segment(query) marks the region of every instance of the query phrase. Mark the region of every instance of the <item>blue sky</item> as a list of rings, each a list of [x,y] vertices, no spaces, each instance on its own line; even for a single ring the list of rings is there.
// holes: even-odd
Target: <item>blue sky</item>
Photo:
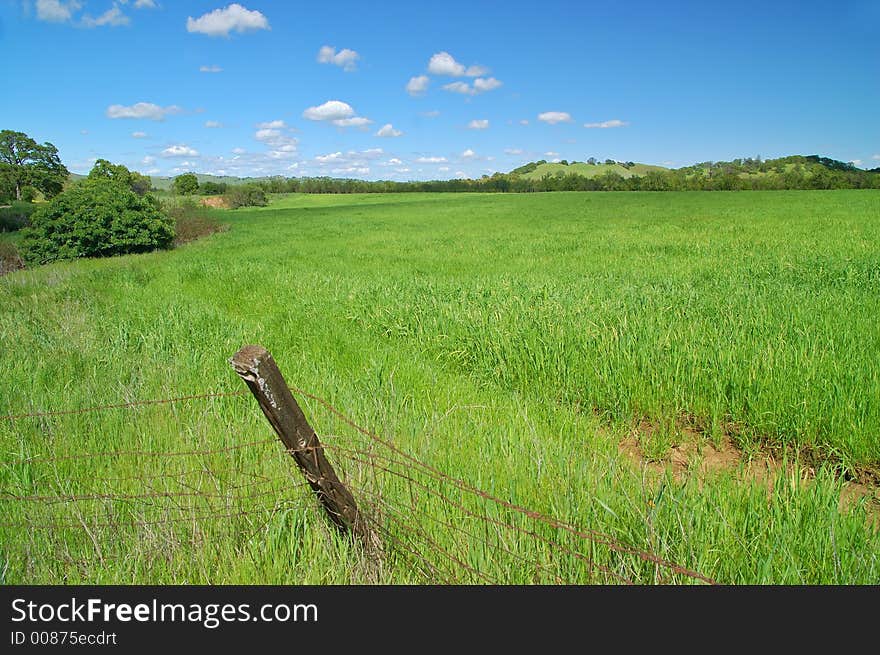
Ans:
[[[442,179],[505,171],[531,160],[607,158],[673,166],[759,155],[821,154],[869,168],[880,165],[880,0],[721,2],[614,0],[545,3],[530,1],[347,2],[112,0],[0,0],[0,129],[13,129],[56,145],[63,161],[72,171],[86,173],[98,157],[153,175],[174,175],[188,171],[232,175],[325,175],[371,179]]]

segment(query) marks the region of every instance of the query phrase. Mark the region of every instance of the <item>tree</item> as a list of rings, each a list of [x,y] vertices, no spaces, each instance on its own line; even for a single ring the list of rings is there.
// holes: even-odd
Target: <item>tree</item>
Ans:
[[[103,159],[98,159],[87,177],[90,179],[102,178],[117,181],[127,186],[138,195],[143,196],[152,189],[152,182],[150,178],[135,171],[132,171],[123,165],[115,165],[108,161]]]
[[[221,195],[227,192],[228,186],[225,182],[218,183],[210,181],[205,181],[200,185],[199,190],[202,195]]]
[[[233,209],[246,206],[267,206],[268,200],[265,191],[255,183],[246,184],[231,186],[225,196],[228,206]]]
[[[172,184],[172,189],[174,193],[181,195],[191,195],[197,193],[199,189],[198,177],[193,173],[186,173],[176,177]]]
[[[69,175],[69,171],[60,161],[56,147],[47,141],[41,145],[24,133],[3,129],[0,133],[0,178],[4,178],[4,183],[0,183],[0,188],[7,187],[13,189],[15,200],[21,200],[24,187],[31,186],[41,191],[48,199],[60,193]]]
[[[56,260],[145,252],[170,246],[175,235],[173,220],[161,211],[158,201],[150,194],[140,196],[121,180],[98,174],[75,184],[35,211],[31,216],[31,227],[22,230],[21,252],[26,261],[33,264],[47,263]]]

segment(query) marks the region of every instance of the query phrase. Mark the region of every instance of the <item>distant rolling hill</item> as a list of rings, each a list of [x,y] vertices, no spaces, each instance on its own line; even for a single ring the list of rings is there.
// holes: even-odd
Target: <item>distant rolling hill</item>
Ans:
[[[219,184],[224,183],[228,185],[233,185],[264,181],[264,180],[273,179],[269,176],[263,177],[253,177],[245,178],[230,176],[218,176],[206,174],[196,173],[196,176],[200,185],[208,181]],[[175,177],[167,177],[151,176],[151,180],[154,188],[158,189],[169,190]]]
[[[526,179],[539,180],[547,175],[553,176],[576,175],[589,178],[597,177],[609,173],[616,173],[625,178],[644,175],[651,171],[665,171],[670,169],[659,166],[637,163],[630,165],[625,165],[619,162],[611,164],[605,163],[590,164],[583,162],[562,163],[536,162],[511,171],[512,174],[517,174]]]
[[[195,173],[200,185],[207,181],[218,183],[224,183],[228,185],[244,184],[250,182],[257,182],[273,178],[269,176],[244,178],[229,176],[218,176],[206,174]],[[175,176],[150,176],[152,184],[155,189],[166,190],[170,190]],[[69,177],[73,181],[78,181],[88,176],[76,173],[71,173]]]

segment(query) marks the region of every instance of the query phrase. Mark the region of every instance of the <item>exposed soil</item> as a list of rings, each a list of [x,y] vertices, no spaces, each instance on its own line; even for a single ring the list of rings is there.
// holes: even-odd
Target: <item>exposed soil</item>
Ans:
[[[208,196],[200,199],[201,204],[208,207],[224,209],[228,209],[229,206],[226,200],[223,196]]]
[[[669,472],[675,480],[682,481],[696,474],[700,482],[714,475],[728,473],[745,483],[760,483],[771,492],[774,482],[780,474],[796,474],[807,483],[815,477],[815,468],[809,464],[810,457],[806,463],[794,456],[786,463],[769,451],[761,451],[756,454],[748,455],[738,448],[731,436],[725,434],[718,443],[690,427],[680,427],[675,442],[660,460],[647,457],[642,446],[642,440],[651,437],[659,428],[647,421],[641,421],[618,445],[618,451],[641,469],[658,476]],[[872,474],[866,476],[864,480],[848,480],[843,483],[839,506],[843,513],[865,498],[868,515],[868,519],[875,529],[880,529],[880,488]]]

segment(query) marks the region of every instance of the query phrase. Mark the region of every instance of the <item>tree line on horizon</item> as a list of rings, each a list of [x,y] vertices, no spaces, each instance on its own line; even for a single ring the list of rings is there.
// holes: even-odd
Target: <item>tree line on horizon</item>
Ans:
[[[880,168],[869,170],[860,169],[851,164],[816,155],[804,156],[798,155],[764,161],[759,158],[738,159],[728,162],[706,162],[676,169],[654,170],[625,177],[612,169],[591,177],[562,169],[538,178],[525,177],[547,162],[543,160],[526,164],[508,173],[497,173],[476,179],[464,179],[413,181],[373,181],[326,177],[274,177],[251,180],[269,193],[360,193],[383,192],[504,192],[519,193],[565,191],[698,191],[860,189],[880,188]],[[632,162],[614,162],[606,160],[605,164],[617,164],[627,170],[636,165]]]
[[[205,180],[200,183],[194,173],[179,174],[172,181],[170,192],[176,195],[224,195],[231,207],[266,203],[261,193],[309,193],[448,192],[505,192],[518,193],[564,191],[709,191],[880,188],[880,167],[864,171],[853,164],[815,155],[796,155],[766,160],[759,157],[716,162],[704,162],[676,169],[655,168],[640,174],[621,175],[616,169],[632,170],[636,163],[606,160],[602,163],[591,157],[583,163],[590,165],[604,165],[609,169],[588,177],[567,168],[579,162],[562,160],[553,172],[537,177],[532,174],[548,161],[544,160],[527,163],[507,173],[499,172],[474,179],[464,178],[418,181],[367,180],[326,177],[289,177],[241,178],[232,182]],[[24,133],[4,129],[0,134],[0,205],[10,203],[29,203],[37,198],[51,199],[76,182],[59,158],[57,149],[50,143],[39,144]],[[151,178],[126,168],[136,192],[159,192]]]

